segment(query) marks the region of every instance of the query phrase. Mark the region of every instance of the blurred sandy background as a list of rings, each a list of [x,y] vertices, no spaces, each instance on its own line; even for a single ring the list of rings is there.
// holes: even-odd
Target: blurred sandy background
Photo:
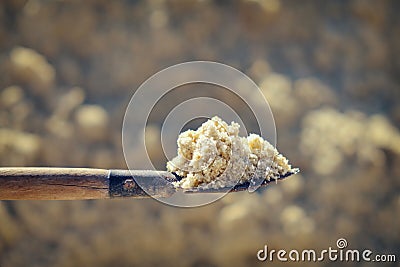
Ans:
[[[347,238],[350,248],[368,248],[377,253],[399,253],[400,243],[400,85],[400,2],[396,1],[209,1],[78,1],[4,0],[0,5],[0,166],[52,166],[126,168],[121,147],[121,127],[125,109],[134,90],[151,75],[167,66],[190,60],[214,60],[231,65],[245,72],[261,87],[273,110],[278,131],[278,149],[303,171],[299,174],[258,194],[236,193],[205,207],[190,209],[173,208],[152,200],[60,201],[0,201],[0,266],[243,266],[272,264],[257,262],[256,252],[266,244],[272,249],[324,249],[335,244],[339,237]],[[164,157],[158,157],[160,149],[158,139],[160,121],[155,117],[151,129],[151,152],[157,166],[165,166]],[[327,260],[314,265],[330,265]]]

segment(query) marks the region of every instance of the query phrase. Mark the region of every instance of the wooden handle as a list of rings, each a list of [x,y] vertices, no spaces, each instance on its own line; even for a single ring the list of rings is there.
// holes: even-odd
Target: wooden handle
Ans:
[[[164,171],[144,170],[113,170],[78,168],[48,168],[26,167],[18,167],[14,168],[0,168],[0,200],[68,200],[101,199],[123,197],[145,198],[150,196],[155,197],[168,197],[175,193],[175,189],[171,182],[176,181],[176,177],[172,173]]]
[[[103,199],[109,197],[109,193],[108,170],[100,169],[70,168],[0,168],[0,199],[5,200],[32,199],[38,200],[91,199]]]

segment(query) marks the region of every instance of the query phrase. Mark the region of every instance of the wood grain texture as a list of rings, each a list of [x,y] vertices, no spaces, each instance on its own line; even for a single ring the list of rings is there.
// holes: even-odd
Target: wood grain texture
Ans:
[[[100,169],[70,168],[31,168],[0,168],[0,199],[3,200],[64,200],[87,199],[100,199],[109,198],[108,183],[108,170]]]

